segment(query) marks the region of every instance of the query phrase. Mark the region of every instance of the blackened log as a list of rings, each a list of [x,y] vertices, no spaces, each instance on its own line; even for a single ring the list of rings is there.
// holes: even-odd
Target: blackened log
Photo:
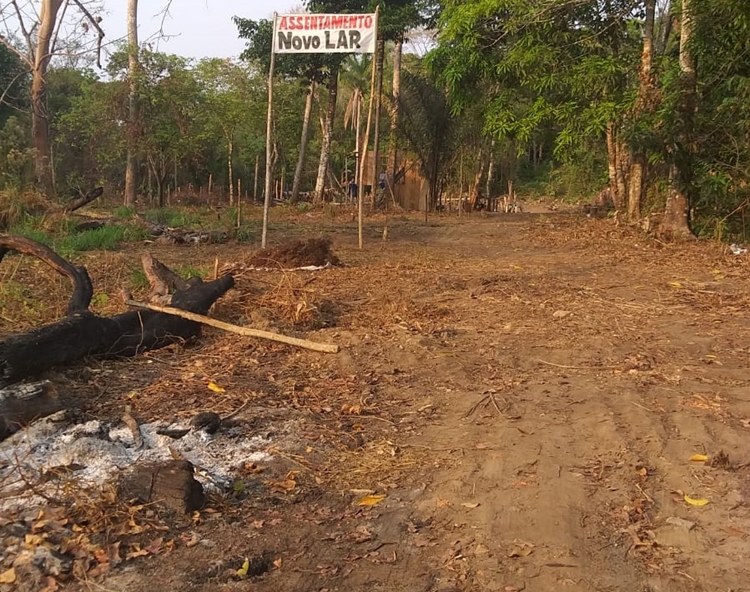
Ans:
[[[69,213],[74,211],[84,206],[93,201],[102,195],[104,191],[103,187],[100,186],[93,189],[86,194],[69,202],[64,208],[64,212]]]
[[[84,267],[74,265],[64,259],[47,246],[22,236],[0,234],[0,263],[8,252],[15,251],[35,257],[46,263],[61,275],[68,277],[73,285],[73,292],[67,308],[68,315],[87,310],[93,295],[93,287],[89,275]],[[0,366],[2,361],[0,357]]]
[[[128,357],[200,336],[200,323],[153,311],[131,311],[111,317],[102,317],[83,309],[55,323],[0,341],[0,388],[29,376],[33,376],[59,365],[65,365],[88,356],[98,356],[107,358]],[[215,301],[234,285],[234,279],[230,274],[210,282],[204,282],[197,278],[192,278],[187,288],[173,293],[171,304],[173,307],[200,314],[206,314]]]

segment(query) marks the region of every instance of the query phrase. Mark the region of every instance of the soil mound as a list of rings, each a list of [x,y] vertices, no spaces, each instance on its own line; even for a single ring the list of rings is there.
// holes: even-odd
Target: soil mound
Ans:
[[[312,266],[342,266],[340,259],[331,251],[331,239],[312,238],[305,241],[297,240],[269,249],[262,249],[253,254],[248,263],[255,267],[273,267],[290,268]]]

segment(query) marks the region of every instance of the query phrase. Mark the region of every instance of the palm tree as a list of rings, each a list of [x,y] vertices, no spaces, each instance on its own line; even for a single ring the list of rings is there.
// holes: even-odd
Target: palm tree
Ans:
[[[349,91],[349,97],[345,111],[344,120],[345,129],[355,128],[355,150],[357,159],[354,174],[355,179],[359,179],[359,171],[365,156],[365,148],[361,144],[362,107],[366,90],[369,80],[369,71],[372,60],[368,55],[351,56],[344,62],[341,77],[342,86]]]

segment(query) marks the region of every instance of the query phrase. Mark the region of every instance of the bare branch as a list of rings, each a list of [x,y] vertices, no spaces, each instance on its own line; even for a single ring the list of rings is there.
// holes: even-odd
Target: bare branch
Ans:
[[[33,63],[29,59],[29,57],[14,46],[7,40],[3,37],[0,37],[0,43],[1,43],[20,58],[27,66],[32,67]]]
[[[54,54],[56,50],[59,33],[63,23],[67,9],[69,5],[69,0],[65,0],[65,2],[61,10],[59,19],[57,27],[54,34],[53,40],[50,46],[50,54]]]
[[[84,14],[98,33],[97,50],[97,66],[101,69],[101,56],[102,40],[105,36],[105,34],[99,23],[100,19],[95,18],[80,0],[74,0],[75,3]]]
[[[0,104],[5,104],[15,109],[20,112],[25,112],[11,103],[5,103],[5,99],[8,93],[18,79],[26,75],[31,73],[30,69],[25,71],[21,72],[14,77],[3,91],[0,97]]]
[[[21,31],[27,43],[29,55],[33,54],[33,49],[34,45],[32,41],[31,34],[27,28],[24,20],[23,15],[18,5],[16,0],[12,0],[12,3],[15,9]],[[20,56],[27,62],[31,64],[31,62],[28,56]],[[20,52],[16,52],[20,54]]]

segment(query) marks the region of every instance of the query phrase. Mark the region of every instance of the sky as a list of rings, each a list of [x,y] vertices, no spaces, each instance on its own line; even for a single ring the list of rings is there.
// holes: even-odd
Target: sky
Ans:
[[[205,57],[236,57],[244,50],[244,40],[239,39],[236,26],[231,20],[234,15],[255,20],[271,18],[274,11],[281,13],[294,11],[302,2],[290,0],[173,0],[166,19],[162,13],[169,0],[139,0],[139,41],[143,43],[152,42],[152,49],[198,59]],[[104,0],[103,26],[107,39],[111,41],[126,37],[126,0]],[[166,38],[159,39],[159,31],[162,27],[162,23]]]

